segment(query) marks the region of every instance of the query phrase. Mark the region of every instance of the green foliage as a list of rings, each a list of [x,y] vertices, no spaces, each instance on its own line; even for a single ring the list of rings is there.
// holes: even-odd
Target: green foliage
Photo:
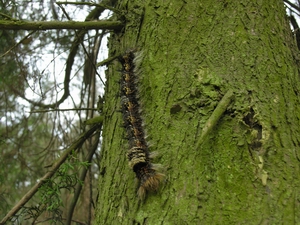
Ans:
[[[54,177],[45,181],[39,189],[37,196],[32,200],[31,206],[25,206],[19,214],[14,217],[14,221],[31,220],[35,221],[41,217],[47,220],[51,221],[51,224],[64,224],[62,218],[63,209],[64,207],[62,199],[63,199],[62,195],[66,195],[66,193],[69,195],[74,192],[77,185],[83,185],[83,181],[79,180],[78,173],[82,167],[89,167],[91,163],[85,162],[81,162],[76,158],[71,156],[68,161],[64,163],[56,173]]]

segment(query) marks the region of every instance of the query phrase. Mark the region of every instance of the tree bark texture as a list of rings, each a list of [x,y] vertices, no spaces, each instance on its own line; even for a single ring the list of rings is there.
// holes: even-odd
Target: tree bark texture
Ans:
[[[121,64],[115,61],[108,67],[107,76],[102,156],[99,184],[99,198],[95,224],[254,224],[300,224],[299,195],[300,125],[298,61],[295,42],[291,34],[282,2],[277,0],[265,1],[256,0],[240,1],[171,1],[119,1],[117,7],[121,10],[127,10],[125,29],[121,32],[112,34],[110,41],[110,57],[122,53],[131,48],[138,47],[143,53],[143,59],[140,70],[139,89],[142,113],[151,145],[151,151],[157,151],[160,155],[154,160],[165,167],[166,178],[159,192],[148,195],[145,201],[141,201],[136,197],[135,175],[128,165],[126,158],[127,142],[124,138],[125,132],[122,126],[122,116],[120,112],[119,84]],[[225,104],[226,109],[207,135],[200,141],[211,117],[224,95],[232,90],[234,99]]]

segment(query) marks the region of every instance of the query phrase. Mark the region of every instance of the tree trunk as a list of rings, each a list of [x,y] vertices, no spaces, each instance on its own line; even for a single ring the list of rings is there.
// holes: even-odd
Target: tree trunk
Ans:
[[[135,175],[128,165],[126,154],[128,147],[120,109],[119,86],[121,63],[115,62],[108,67],[105,106],[105,117],[101,166],[99,178],[99,197],[96,215],[96,224],[279,224],[300,224],[299,195],[300,178],[299,167],[300,116],[298,92],[300,87],[295,48],[295,42],[292,37],[282,1],[277,0],[265,1],[256,0],[240,1],[174,1],[170,0],[146,1],[119,1],[119,6],[121,10],[126,10],[126,27],[122,32],[112,34],[110,41],[110,56],[124,53],[127,49],[137,47],[143,54],[138,85],[143,118],[151,146],[150,150],[161,154],[153,160],[165,166],[165,179],[158,193],[149,193],[144,201],[138,199],[136,192]],[[233,92],[235,98],[231,101],[221,101],[224,95]],[[219,116],[211,118],[218,107],[224,107]]]

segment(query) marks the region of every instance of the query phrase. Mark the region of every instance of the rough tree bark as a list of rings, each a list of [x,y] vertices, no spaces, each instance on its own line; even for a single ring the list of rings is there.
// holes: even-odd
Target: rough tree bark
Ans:
[[[122,32],[113,34],[110,40],[110,57],[123,52],[128,48],[137,47],[143,51],[144,58],[141,67],[139,87],[144,119],[153,151],[157,151],[161,155],[155,160],[166,167],[166,179],[160,191],[156,194],[150,194],[143,203],[137,198],[134,179],[135,175],[130,169],[126,158],[127,142],[124,138],[125,132],[122,126],[122,116],[120,112],[119,83],[121,65],[117,62],[112,63],[108,68],[105,102],[105,116],[98,205],[96,216],[96,224],[279,224],[300,224],[299,195],[300,128],[299,90],[300,84],[295,41],[292,37],[282,1],[277,0],[265,1],[258,0],[236,1],[174,1],[170,0],[144,1],[120,1],[116,7],[125,11],[126,27]],[[232,91],[235,98],[224,105],[226,109],[210,132],[199,141],[207,122],[225,94]]]

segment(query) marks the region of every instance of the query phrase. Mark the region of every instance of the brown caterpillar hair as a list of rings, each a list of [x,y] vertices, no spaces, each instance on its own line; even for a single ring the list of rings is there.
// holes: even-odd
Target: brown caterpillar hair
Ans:
[[[129,144],[129,149],[127,152],[127,156],[130,166],[134,171],[139,182],[138,195],[141,199],[144,199],[148,191],[153,192],[158,191],[160,184],[164,178],[163,174],[158,172],[158,166],[151,163],[151,155],[149,151],[149,147],[146,140],[141,113],[138,95],[137,84],[138,77],[137,76],[137,61],[141,59],[141,54],[136,52],[136,50],[129,50],[125,52],[126,53],[118,58],[122,65],[121,92],[121,110]]]

